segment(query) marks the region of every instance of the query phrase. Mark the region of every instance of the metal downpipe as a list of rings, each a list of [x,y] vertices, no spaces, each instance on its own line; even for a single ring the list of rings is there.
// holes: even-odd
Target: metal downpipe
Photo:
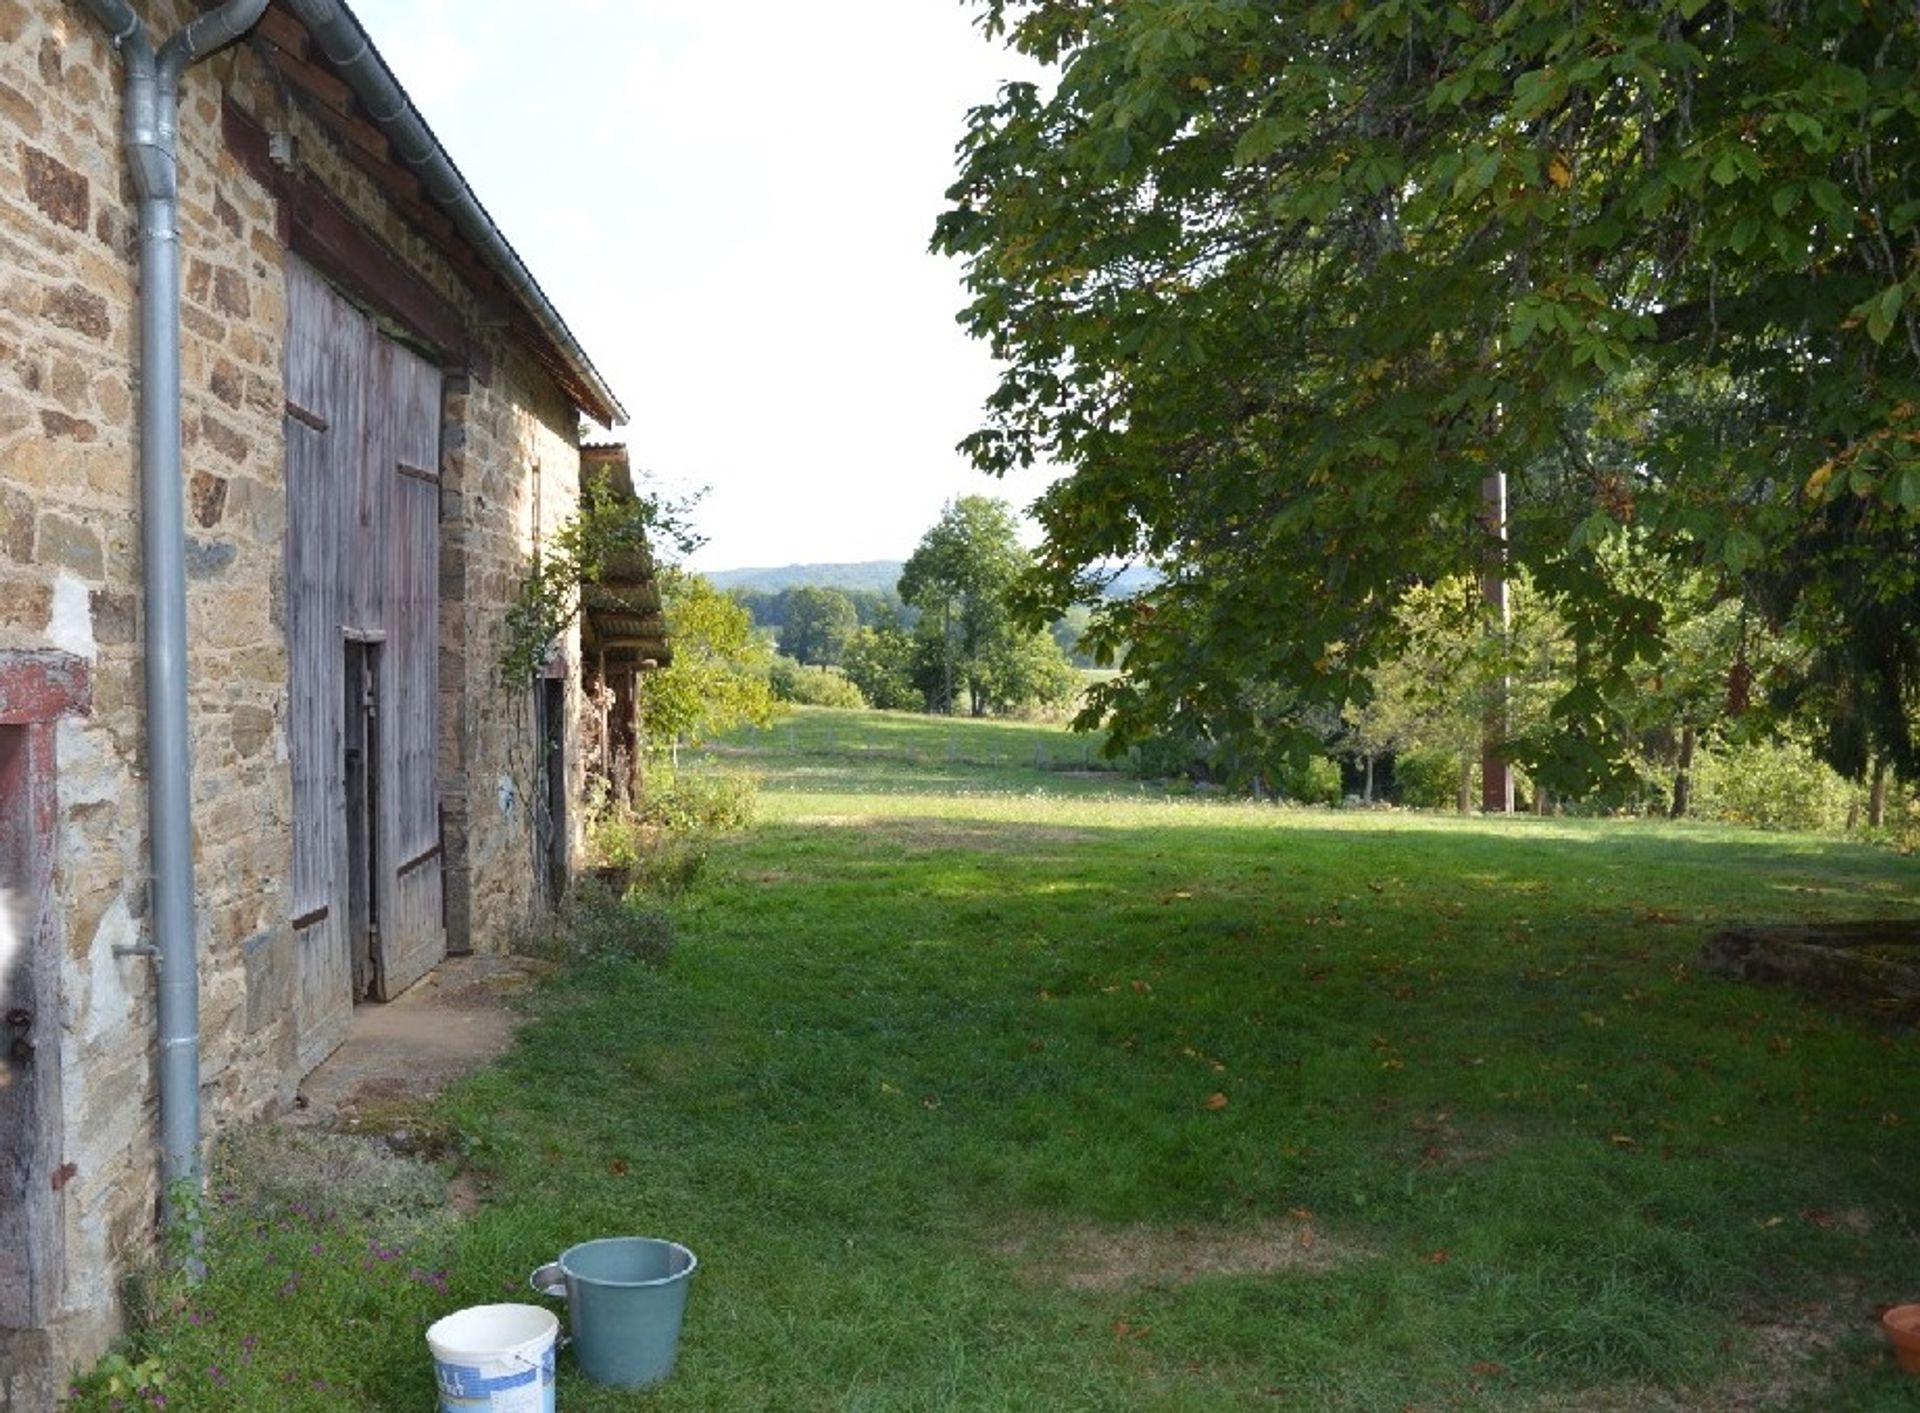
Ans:
[[[193,872],[181,436],[180,267],[175,131],[178,80],[190,64],[237,38],[257,21],[268,0],[233,0],[189,22],[164,45],[157,58],[141,23],[125,0],[82,0],[122,52],[126,67],[124,141],[139,208],[139,434],[145,625],[151,932],[157,967],[158,1072],[164,1220],[172,1228],[191,1213],[179,1200],[186,1188],[196,1194],[200,1175],[200,1065],[199,982]]]

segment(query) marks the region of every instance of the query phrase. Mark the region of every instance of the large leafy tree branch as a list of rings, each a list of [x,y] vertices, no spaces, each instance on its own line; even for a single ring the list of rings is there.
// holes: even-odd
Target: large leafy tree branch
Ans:
[[[1396,606],[1410,588],[1488,564],[1480,486],[1495,471],[1513,486],[1509,555],[1555,603],[1576,643],[1575,670],[1530,763],[1560,789],[1603,778],[1625,751],[1598,703],[1663,646],[1662,604],[1609,567],[1608,544],[1676,561],[1814,636],[1836,672],[1855,678],[1859,726],[1912,771],[1920,444],[1915,241],[1920,222],[1920,19],[1911,5],[1872,0],[1708,4],[1700,0],[1266,0],[981,0],[986,28],[1058,69],[1052,88],[1016,83],[972,114],[935,247],[963,260],[972,299],[962,318],[1002,359],[1002,377],[967,451],[992,473],[1051,457],[1071,469],[1036,508],[1047,535],[1027,595],[1036,616],[1091,599],[1098,565],[1144,557],[1167,570],[1157,587],[1097,609],[1086,640],[1129,668],[1093,702],[1122,740],[1186,716],[1223,735],[1271,729],[1257,717],[1273,683],[1302,710],[1365,697],[1367,670],[1395,645]],[[1883,632],[1870,644],[1851,626],[1870,618]]]

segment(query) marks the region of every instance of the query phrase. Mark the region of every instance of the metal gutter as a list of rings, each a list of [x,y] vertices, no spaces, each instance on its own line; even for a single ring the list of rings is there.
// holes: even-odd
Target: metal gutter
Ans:
[[[515,251],[494,223],[342,0],[284,0],[284,7],[299,20],[369,113],[371,120],[480,257],[498,275],[549,338],[583,388],[602,405],[591,410],[613,427],[627,423],[626,411]]]
[[[163,1212],[168,1226],[190,1223],[200,1179],[200,1059],[199,982],[193,874],[181,435],[180,274],[176,132],[179,80],[190,65],[236,39],[256,22],[269,0],[231,0],[187,23],[156,52],[144,27],[126,0],[81,0],[121,52],[126,71],[122,136],[139,209],[139,437],[146,655],[149,850],[152,876],[151,936],[157,971],[158,1079],[163,1175]]]

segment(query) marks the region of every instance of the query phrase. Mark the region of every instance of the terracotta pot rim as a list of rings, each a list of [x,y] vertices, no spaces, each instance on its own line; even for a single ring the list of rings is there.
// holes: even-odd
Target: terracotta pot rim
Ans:
[[[1920,1304],[1910,1303],[1891,1307],[1882,1314],[1881,1322],[1898,1366],[1908,1374],[1920,1376]]]

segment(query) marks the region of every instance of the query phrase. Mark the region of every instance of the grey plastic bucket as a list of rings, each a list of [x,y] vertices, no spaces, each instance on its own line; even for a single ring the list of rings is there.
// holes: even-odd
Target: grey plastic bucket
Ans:
[[[598,1384],[640,1389],[668,1378],[674,1366],[690,1280],[698,1261],[684,1245],[662,1239],[623,1237],[587,1241],[565,1251],[558,1261],[535,1270],[529,1282],[539,1293],[566,1300],[573,1351],[582,1374]]]

